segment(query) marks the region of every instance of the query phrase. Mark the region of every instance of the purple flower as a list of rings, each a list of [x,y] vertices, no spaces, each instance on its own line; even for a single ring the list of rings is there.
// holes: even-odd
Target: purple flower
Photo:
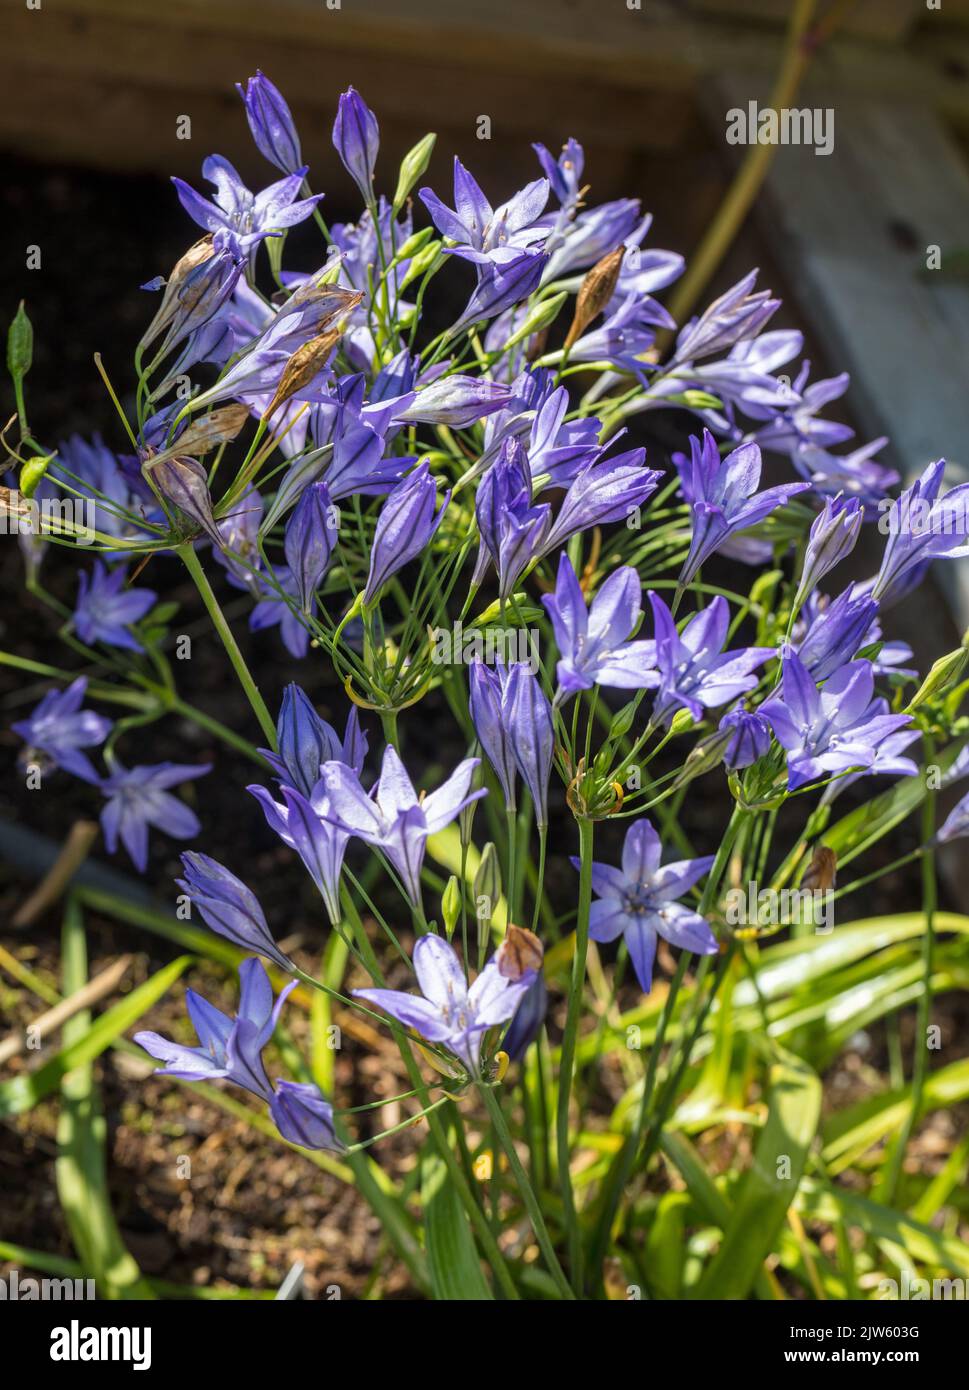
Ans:
[[[266,1073],[262,1055],[275,1030],[283,1004],[298,982],[289,983],[273,1001],[272,987],[264,966],[258,959],[247,959],[239,966],[240,998],[238,1015],[231,1019],[191,989],[186,990],[186,1006],[200,1045],[194,1048],[170,1041],[155,1032],[141,1031],[133,1039],[152,1056],[167,1064],[154,1074],[190,1081],[210,1081],[224,1078],[268,1103],[272,1117],[284,1139],[308,1148],[343,1148],[333,1132],[332,1109],[313,1085],[299,1085],[277,1078],[275,1091]]]
[[[196,534],[201,529],[218,548],[222,543],[222,537],[215,520],[206,467],[197,459],[189,457],[170,457],[150,465],[152,476],[160,492],[189,524],[186,534]]]
[[[201,1047],[187,1047],[170,1041],[153,1032],[138,1032],[133,1039],[154,1057],[167,1063],[154,1074],[195,1081],[225,1078],[267,1101],[271,1100],[272,1088],[265,1072],[261,1054],[273,1033],[283,1004],[298,982],[292,981],[280,994],[274,1004],[271,984],[262,962],[252,957],[239,966],[240,990],[239,1014],[232,1020],[189,988],[186,992],[187,1008]]]
[[[780,301],[771,298],[769,291],[753,292],[757,274],[756,270],[751,272],[707,308],[702,314],[685,325],[678,337],[674,355],[667,369],[727,350],[743,339],[754,337],[778,308]]]
[[[549,150],[541,142],[532,144],[552,191],[564,210],[571,212],[577,207],[581,190],[581,179],[584,167],[584,149],[574,138],[570,138],[563,147],[557,159],[553,157]]]
[[[851,586],[833,601],[814,605],[816,611],[805,633],[795,645],[800,660],[816,682],[821,682],[853,658],[867,641],[873,641],[871,630],[878,612],[878,604],[863,593],[856,596]]]
[[[277,1078],[275,1091],[270,1102],[270,1112],[280,1134],[288,1142],[310,1149],[332,1149],[340,1152],[344,1147],[335,1135],[332,1106],[314,1084],[293,1082]]]
[[[515,663],[509,668],[503,683],[501,711],[502,719],[518,770],[531,796],[539,829],[544,830],[548,823],[547,797],[555,744],[552,708],[536,675],[523,663]]]
[[[450,492],[446,493],[439,510],[435,513],[436,484],[426,461],[417,466],[401,483],[397,484],[386,498],[377,521],[371,550],[370,569],[363,599],[367,605],[373,602],[388,579],[423,551],[443,519],[450,497]]]
[[[535,180],[498,208],[494,210],[476,181],[456,156],[454,162],[454,209],[448,208],[430,188],[421,188],[419,195],[441,235],[456,243],[451,249],[453,253],[486,267],[507,266],[515,262],[519,253],[544,243],[549,229],[537,223],[548,201],[549,184],[546,179]]]
[[[599,326],[582,334],[570,349],[569,360],[591,362],[606,361],[644,379],[643,355],[655,344],[655,327],[671,329],[676,325],[666,310],[653,298],[633,292],[607,310],[606,316]]]
[[[422,422],[445,425],[454,428],[467,428],[484,417],[505,408],[511,396],[511,387],[483,378],[455,374],[438,379],[418,392],[404,410],[393,416],[396,423]]]
[[[658,834],[649,819],[635,820],[626,833],[620,870],[594,861],[592,885],[597,896],[590,911],[590,938],[604,944],[623,935],[639,983],[645,994],[650,993],[657,935],[679,948],[702,954],[717,954],[719,946],[706,919],[677,900],[711,868],[714,855],[660,866],[662,850]],[[579,859],[570,860],[576,869],[581,868]]]
[[[87,688],[87,677],[76,678],[64,691],[49,690],[26,719],[12,724],[12,731],[27,744],[25,755],[28,762],[33,760],[34,752],[42,752],[55,765],[89,782],[98,782],[98,774],[87,755],[79,750],[101,745],[113,727],[113,721],[81,707]]]
[[[248,80],[245,91],[239,83],[236,87],[244,101],[249,127],[257,147],[267,160],[286,173],[292,174],[302,167],[300,143],[288,105],[273,83],[258,70],[256,75]]]
[[[795,458],[802,449],[813,448],[823,450],[852,438],[854,431],[843,423],[817,418],[821,409],[844,394],[851,380],[846,372],[814,383],[809,382],[811,363],[805,359],[792,384],[785,386],[781,405],[764,397],[748,397],[743,403],[744,412],[754,419],[766,422],[754,433],[755,441],[764,449]],[[766,334],[760,339],[745,339],[732,349],[729,360],[758,366],[764,371],[775,371],[800,352],[803,341],[801,334],[780,330]],[[758,344],[765,342],[767,346],[767,360]],[[716,392],[716,384],[709,388]]]
[[[431,1042],[443,1044],[461,1061],[471,1076],[479,1074],[481,1041],[485,1032],[510,1020],[536,976],[536,970],[529,969],[511,974],[504,973],[501,948],[488,962],[469,988],[461,963],[454,949],[438,936],[428,933],[417,940],[412,957],[421,995],[379,988],[357,989],[353,994],[381,1007],[393,1017]]]
[[[546,247],[551,253],[545,277],[546,282],[559,279],[570,272],[591,267],[622,243],[630,247],[638,246],[650,226],[651,216],[642,216],[639,199],[622,199],[605,203],[593,208],[580,211],[573,221],[563,220],[557,226]]]
[[[483,579],[489,555],[495,565],[499,579],[499,596],[505,600],[512,594],[518,581],[532,562],[545,552],[548,535],[552,525],[550,504],[532,505],[530,478],[526,470],[525,454],[520,441],[508,438],[501,447],[497,460],[480,481],[475,501],[476,514],[481,544],[472,583],[478,584]]]
[[[564,496],[555,522],[543,543],[542,554],[547,554],[557,549],[574,535],[589,528],[626,520],[641,508],[656,490],[663,476],[661,471],[645,468],[645,449],[637,448],[614,457],[592,463],[580,470]]]
[[[641,618],[641,584],[636,571],[630,566],[619,567],[603,584],[587,609],[584,595],[568,555],[563,551],[560,558],[555,592],[542,599],[551,619],[560,655],[556,670],[559,689],[555,699],[557,703],[580,690],[599,685],[623,689],[651,688],[659,682],[659,675],[655,668],[655,643],[651,641],[628,641]]]
[[[905,749],[921,737],[918,729],[906,728],[897,733],[890,734],[878,745],[872,763],[863,771],[849,773],[828,784],[820,800],[820,805],[830,805],[843,790],[865,776],[883,775],[897,777],[918,775],[919,767],[912,759],[901,756]]]
[[[755,647],[722,651],[729,627],[729,610],[725,600],[718,595],[708,607],[699,611],[679,635],[669,608],[659,596],[650,591],[649,596],[654,614],[656,658],[660,679],[652,718],[655,723],[668,724],[679,706],[686,708],[695,720],[701,719],[703,708],[714,708],[728,703],[755,687],[758,681],[750,672],[775,654],[774,649]]]
[[[771,741],[771,732],[769,724],[760,713],[752,712],[741,706],[725,714],[718,725],[721,730],[732,729],[733,734],[724,754],[725,765],[731,770],[738,770],[751,765],[768,752]]]
[[[193,398],[192,406],[195,411],[222,400],[234,398],[265,408],[276,391],[283,373],[293,354],[313,338],[318,336],[340,316],[350,312],[361,298],[338,285],[321,285],[313,278],[301,284],[275,314],[270,317],[214,385]],[[308,399],[317,399],[319,394],[318,379],[313,378],[293,394],[288,405]],[[276,417],[277,429],[281,417]]]
[[[899,481],[899,473],[873,461],[873,456],[888,442],[885,436],[842,456],[834,455],[827,450],[812,444],[806,444],[794,449],[791,455],[792,461],[798,472],[809,481],[820,495],[844,495],[854,497],[864,505],[878,508],[886,502],[888,490]]]
[[[594,418],[567,420],[570,405],[568,392],[564,386],[553,389],[554,380],[549,373],[527,373],[528,384],[523,395],[528,409],[534,409],[535,415],[526,449],[528,467],[534,488],[539,492],[547,487],[568,487],[583,468],[597,461],[603,451],[598,439],[600,422]]]
[[[276,802],[266,788],[252,784],[247,789],[260,803],[268,824],[284,843],[297,852],[319,891],[331,921],[335,924],[340,920],[339,888],[344,856],[350,833],[331,818],[333,808],[330,800],[328,783],[320,779],[308,798],[290,786],[281,785],[282,804]]]
[[[167,762],[124,768],[115,757],[111,763],[111,774],[99,782],[100,789],[107,800],[100,817],[108,851],[115,854],[120,839],[136,867],[142,872],[146,871],[148,856],[148,830],[151,825],[177,839],[193,838],[199,832],[200,824],[194,812],[166,790],[185,781],[203,776],[211,770],[211,764],[193,766]]]
[[[413,456],[384,455],[384,440],[367,424],[349,427],[333,444],[332,458],[325,472],[324,478],[334,502],[355,494],[382,495],[390,491],[414,461]]]
[[[503,705],[503,696],[507,681],[507,669],[503,667],[491,667],[480,661],[474,661],[469,669],[469,708],[477,737],[483,751],[498,778],[504,797],[506,810],[516,810],[516,762],[514,752],[514,744]]]
[[[213,558],[226,570],[229,581],[234,587],[242,587],[257,595],[261,592],[257,575],[263,564],[260,549],[260,534],[264,513],[263,499],[255,488],[250,484],[228,514],[216,523],[221,545],[217,548],[213,547]]]
[[[188,852],[181,856],[185,877],[176,881],[210,929],[245,950],[263,955],[288,971],[292,971],[292,963],[276,946],[257,898],[245,884],[217,861],[202,853]]]
[[[326,484],[321,481],[310,485],[303,493],[285,528],[284,551],[287,563],[295,581],[296,596],[302,611],[308,614],[315,603],[316,591],[328,567],[334,544],[337,527],[334,508]]]
[[[702,442],[690,436],[691,457],[689,462],[681,455],[674,455],[684,495],[691,509],[693,520],[690,551],[679,577],[681,586],[689,584],[701,566],[731,536],[756,524],[791,497],[810,488],[808,483],[783,484],[758,493],[761,471],[761,452],[755,444],[742,445],[722,459],[716,442],[708,430],[704,430]]]
[[[946,818],[933,839],[933,844],[941,844],[965,837],[969,832],[969,794],[966,794],[957,804]]]
[[[795,602],[797,608],[826,574],[851,553],[857,541],[864,515],[864,509],[856,499],[826,499],[823,508],[811,526]]]
[[[873,697],[873,672],[869,661],[853,661],[834,672],[820,689],[795,652],[787,651],[783,660],[782,694],[765,701],[759,712],[769,721],[779,742],[787,750],[788,784],[790,791],[835,773],[872,766],[879,744],[909,722],[908,715],[889,715],[887,701]]]
[[[166,354],[178,343],[212,319],[233,293],[244,271],[249,250],[259,236],[242,238],[227,229],[220,229],[211,236],[186,272],[167,286],[162,305],[141,341],[142,348],[150,345],[162,330],[167,329],[161,351]]]
[[[906,578],[934,558],[961,558],[969,553],[969,483],[959,484],[940,498],[939,494],[946,462],[941,459],[928,465],[920,477],[886,508],[882,503],[879,529],[888,532],[888,539],[880,568],[870,595],[885,606],[904,592]]]
[[[127,569],[120,566],[108,571],[100,560],[95,560],[92,575],[82,570],[79,575],[79,592],[73,619],[73,625],[81,641],[87,644],[99,641],[109,645],[139,652],[145,650],[127,629],[146,615],[156,602],[156,592],[146,589],[125,589]]]
[[[420,799],[394,747],[385,747],[379,780],[368,796],[356,772],[341,762],[330,762],[323,765],[322,784],[328,799],[320,813],[327,822],[381,850],[399,874],[405,891],[414,906],[420,903],[420,875],[427,839],[453,821],[467,805],[485,795],[485,789],[471,791],[471,782],[479,759],[465,759],[436,791]]]
[[[373,201],[373,175],[379,147],[379,129],[376,116],[352,86],[340,96],[332,135],[333,143],[342,162],[359,188],[365,202],[369,204]]]
[[[214,201],[208,200],[180,178],[172,179],[182,205],[195,222],[210,232],[225,228],[242,236],[271,233],[300,223],[310,216],[324,195],[298,198],[307,169],[299,168],[257,194],[249,190],[232,164],[222,156],[211,155],[203,163],[202,174],[216,189]]]
[[[539,250],[522,250],[514,255],[513,259],[504,260],[499,264],[489,260],[483,268],[481,277],[463,313],[449,331],[454,335],[484,320],[495,317],[525,300],[538,288],[548,258]]]
[[[539,971],[518,1006],[503,1040],[502,1047],[512,1061],[521,1061],[528,1048],[537,1038],[546,1017],[548,1004],[548,993],[543,973]]]
[[[342,742],[333,727],[319,716],[308,697],[298,684],[290,683],[285,690],[276,728],[278,753],[260,748],[261,755],[273,766],[281,782],[310,797],[321,776],[320,768],[324,762],[342,761],[357,773],[361,773],[368,746],[367,735],[361,731],[356,706],[351,707]]]

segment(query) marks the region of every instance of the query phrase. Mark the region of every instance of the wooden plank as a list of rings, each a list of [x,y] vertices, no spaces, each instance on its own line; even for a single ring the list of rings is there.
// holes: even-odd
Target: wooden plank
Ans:
[[[850,403],[865,438],[888,434],[892,446],[886,453],[908,478],[942,455],[949,461],[948,481],[969,479],[969,395],[965,377],[969,352],[969,284],[945,272],[946,263],[969,244],[969,174],[963,154],[934,111],[923,103],[853,100],[839,95],[834,104],[835,132],[833,153],[819,158],[810,147],[779,146],[757,213],[770,245],[793,285],[800,309],[826,348],[829,363],[852,373]],[[733,74],[716,84],[707,107],[713,127],[723,130],[726,108],[766,97],[755,83]],[[962,626],[969,622],[969,564],[939,566],[939,578],[948,585]],[[810,83],[797,104],[814,107],[830,101],[830,92]],[[926,247],[941,247],[943,271],[926,271]]]
[[[841,24],[843,32],[861,37],[889,41],[896,41],[906,36],[926,14],[925,0],[855,0],[848,10]],[[715,15],[719,18],[755,20],[781,25],[787,23],[791,10],[791,0],[688,0],[690,9],[699,14]]]
[[[534,159],[526,144],[537,137],[555,145],[580,129],[589,147],[627,153],[637,147],[673,149],[697,117],[686,93],[669,95],[594,73],[578,84],[573,71],[555,69],[536,82],[517,45],[503,44],[511,62],[458,61],[449,46],[429,44],[426,29],[419,49],[404,65],[396,52],[357,21],[346,27],[341,16],[321,17],[315,6],[306,40],[284,24],[263,38],[252,25],[256,17],[266,26],[266,9],[223,17],[220,5],[175,4],[150,11],[136,3],[115,12],[111,0],[92,0],[83,13],[69,0],[55,10],[27,11],[22,4],[1,0],[0,13],[4,42],[0,51],[0,136],[10,149],[43,157],[73,159],[107,167],[195,174],[203,151],[215,149],[246,161],[251,149],[234,83],[260,66],[283,85],[321,176],[330,177],[337,168],[328,137],[338,94],[353,80],[379,110],[387,159],[396,159],[429,128],[453,132],[449,143],[487,163],[493,152],[475,138],[478,116],[492,116],[494,145],[520,141],[530,169]],[[192,116],[192,141],[176,140],[176,118]],[[341,34],[341,44],[330,44],[331,30]],[[309,21],[300,3],[293,12]],[[360,47],[349,42],[348,26]],[[185,27],[172,22],[185,15]]]

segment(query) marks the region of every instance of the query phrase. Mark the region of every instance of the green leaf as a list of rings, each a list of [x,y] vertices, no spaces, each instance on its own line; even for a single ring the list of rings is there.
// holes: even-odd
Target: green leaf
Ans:
[[[467,1216],[456,1191],[448,1180],[446,1165],[434,1151],[424,1153],[421,1166],[421,1179],[427,1250],[433,1296],[437,1301],[474,1301],[491,1300],[493,1296],[483,1273]]]
[[[902,1213],[839,1188],[828,1187],[806,1178],[798,1199],[798,1209],[803,1217],[832,1224],[846,1223],[861,1228],[870,1238],[902,1247],[912,1259],[949,1269],[964,1276],[969,1275],[969,1245],[953,1237],[947,1236]]]
[[[849,813],[824,833],[824,844],[836,853],[840,869],[913,813],[922,804],[928,787],[924,776],[904,777],[890,789]],[[964,738],[953,742],[937,756],[937,763],[943,774],[950,767],[969,740]]]
[[[124,1243],[109,1200],[106,1171],[106,1126],[90,1061],[66,1073],[61,1080],[62,1100],[57,1131],[58,1155],[55,1165],[56,1191],[86,1278],[93,1278],[99,1298],[148,1300],[156,1297]],[[87,984],[87,953],[82,914],[75,899],[68,898],[62,933],[63,994],[70,996]],[[65,1022],[61,1035],[65,1048],[81,1042],[91,1029],[91,1011],[83,1009]]]
[[[776,1049],[777,1060],[770,1068],[769,1116],[758,1140],[752,1162],[743,1179],[719,1249],[697,1287],[695,1296],[702,1299],[740,1299],[746,1297],[758,1276],[764,1261],[778,1241],[788,1209],[793,1205],[820,1114],[821,1084],[816,1074],[795,1055]]]
[[[683,1192],[671,1192],[663,1195],[658,1204],[646,1241],[644,1265],[653,1297],[668,1300],[678,1300],[682,1295],[683,1276],[686,1251],[685,1231],[687,1210],[692,1204],[690,1197]]]
[[[171,986],[194,960],[192,956],[181,956],[163,968],[100,1016],[82,1036],[66,1045],[52,1057],[31,1073],[16,1076],[0,1084],[0,1117],[23,1113],[58,1088],[63,1077],[74,1068],[88,1063],[101,1054],[110,1044],[135,1023]]]

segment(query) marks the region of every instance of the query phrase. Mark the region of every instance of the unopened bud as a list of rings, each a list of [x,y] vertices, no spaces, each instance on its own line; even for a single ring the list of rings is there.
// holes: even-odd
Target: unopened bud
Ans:
[[[938,659],[933,665],[907,707],[905,712],[910,713],[930,698],[943,692],[959,679],[969,660],[969,650],[963,646]]]
[[[454,933],[456,925],[460,915],[462,897],[457,876],[451,875],[445,887],[441,901],[441,910],[447,939],[450,941]]]

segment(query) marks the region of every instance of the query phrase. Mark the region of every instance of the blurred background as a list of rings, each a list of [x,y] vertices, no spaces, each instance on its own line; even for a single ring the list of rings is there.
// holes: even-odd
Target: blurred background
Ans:
[[[803,328],[814,380],[849,370],[851,390],[824,413],[854,425],[858,444],[889,435],[883,458],[909,476],[940,455],[951,460],[953,481],[969,468],[969,0],[616,0],[0,0],[0,314],[7,323],[24,298],[35,328],[34,364],[27,384],[33,425],[48,442],[103,429],[113,448],[123,444],[91,358],[98,351],[126,397],[133,349],[155,304],[138,286],[167,272],[196,235],[168,179],[174,173],[205,189],[199,166],[210,152],[227,156],[255,189],[279,176],[254,149],[235,85],[261,68],[285,93],[300,131],[310,180],[330,224],[356,217],[359,201],[329,141],[338,94],[353,83],[378,115],[382,134],[377,184],[392,189],[400,157],[429,129],[440,137],[425,181],[448,199],[452,153],[460,155],[496,204],[539,173],[531,142],[556,150],[571,135],[585,146],[589,202],[635,196],[655,217],[645,245],[678,251],[702,268],[677,317],[702,307],[753,267],[785,304],[771,326]],[[126,1244],[148,1276],[186,1284],[276,1289],[295,1258],[307,1263],[308,1290],[321,1298],[335,1279],[348,1297],[369,1286],[381,1237],[361,1201],[333,1177],[264,1142],[184,1093],[177,1097],[115,1059],[105,1067],[105,1104],[110,1123],[110,1189]],[[52,1174],[56,1116],[31,1115],[31,1126],[0,1131],[4,1193],[0,1240],[70,1253]],[[238,827],[239,777],[224,789],[225,820],[207,828],[206,850],[240,869],[250,859],[268,898],[282,903],[297,934],[315,910],[309,891],[296,903],[292,863],[254,816]],[[913,643],[919,667],[955,645],[969,621],[969,563],[945,566],[946,589],[925,588],[899,612],[893,634]],[[775,102],[834,113],[834,148],[729,146],[725,137],[729,109]],[[0,646],[42,659],[51,639],[34,612],[0,609]],[[197,699],[214,698],[226,723],[247,717],[217,664],[192,663]],[[102,920],[92,937],[92,973],[127,950],[145,951],[146,939]],[[46,687],[0,682],[0,748],[5,761],[16,753],[8,723]],[[59,794],[44,829],[57,839],[92,808],[81,786]],[[57,967],[57,921],[16,953],[41,974]],[[311,223],[291,231],[286,254],[308,269],[320,255]],[[168,1164],[173,1133],[197,1162],[195,1181],[176,1183]],[[177,845],[153,850],[151,881],[169,884],[177,868]],[[135,983],[175,953],[156,941],[130,966]],[[175,728],[151,755],[184,759],[191,727]],[[917,903],[917,882],[884,882],[893,910]],[[20,562],[14,543],[0,548],[0,580],[13,592]],[[0,1011],[12,1029],[23,1005],[0,978]],[[29,795],[13,787],[2,819],[26,819]],[[870,527],[857,565],[866,574],[881,542]],[[407,1291],[406,1274],[391,1264],[381,1276],[389,1293]],[[0,874],[0,910],[16,905],[22,890]],[[256,650],[288,675],[273,634]],[[373,1054],[361,1082],[379,1088],[381,1057]],[[644,440],[661,468],[672,440]],[[272,880],[282,860],[290,887]]]

